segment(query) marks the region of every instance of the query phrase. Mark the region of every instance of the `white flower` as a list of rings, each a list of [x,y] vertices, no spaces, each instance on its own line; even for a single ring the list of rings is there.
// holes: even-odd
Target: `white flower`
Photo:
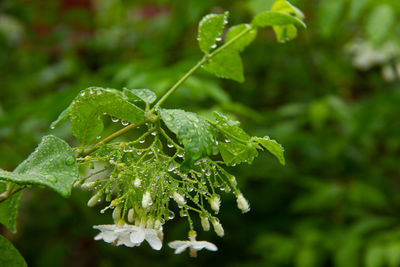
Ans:
[[[137,177],[134,181],[134,186],[135,188],[139,188],[141,185],[141,180],[138,178]]]
[[[122,245],[129,247],[139,246],[145,239],[154,250],[160,250],[162,246],[162,241],[158,236],[156,230],[144,228],[144,226],[139,227],[131,225],[126,224],[122,226],[115,225],[103,225],[93,226],[93,228],[102,231],[93,239],[98,240],[104,239],[103,240],[108,243],[116,243],[117,246]]]
[[[175,249],[175,254],[177,254],[181,253],[188,248],[190,249],[190,254],[193,258],[197,256],[197,251],[201,250],[204,248],[211,251],[217,251],[218,249],[214,244],[207,241],[196,241],[196,234],[194,231],[190,231],[189,236],[189,241],[183,241],[179,240],[175,241],[169,243],[168,246],[174,249]]]
[[[237,204],[238,208],[243,212],[241,213],[245,213],[249,211],[250,209],[248,201],[245,199],[242,193],[241,193],[237,195]]]
[[[151,195],[149,191],[147,191],[143,194],[142,201],[142,207],[145,209],[149,208],[152,204],[152,202]]]
[[[178,205],[180,206],[184,206],[186,204],[186,200],[185,199],[182,195],[175,191],[173,194],[173,198]]]
[[[219,212],[220,206],[221,200],[220,202],[220,197],[217,195],[216,195],[210,199],[209,202],[212,209],[213,210],[214,210],[216,214]]]

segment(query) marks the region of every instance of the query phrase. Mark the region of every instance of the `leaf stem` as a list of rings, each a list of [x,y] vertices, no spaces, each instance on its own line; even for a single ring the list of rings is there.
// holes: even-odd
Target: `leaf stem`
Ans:
[[[0,195],[0,203],[6,200],[12,196],[16,193],[22,190],[25,187],[18,187],[20,188],[16,188],[10,191],[11,190],[8,190],[4,192],[1,194]]]
[[[142,121],[135,124],[131,124],[117,131],[105,138],[101,141],[96,144],[92,147],[84,151],[79,155],[76,157],[81,156],[85,156],[90,154],[96,150],[102,145],[107,143],[121,135],[130,130],[136,127],[140,126],[149,121],[150,120],[144,120],[146,121]]]
[[[213,57],[228,47],[234,42],[253,29],[253,28],[250,24],[249,27],[221,46],[215,50],[210,54],[206,55],[194,66],[180,79],[169,89],[153,107],[151,110],[151,113],[155,111],[156,106],[161,106],[170,95],[175,92],[175,90],[181,86],[183,82],[184,82],[199,68],[205,63]]]

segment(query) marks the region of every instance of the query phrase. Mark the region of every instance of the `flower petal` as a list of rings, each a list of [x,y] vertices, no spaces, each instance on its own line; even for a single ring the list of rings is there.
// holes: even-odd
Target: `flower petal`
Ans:
[[[197,250],[200,250],[204,248],[211,251],[217,251],[218,249],[214,244],[207,241],[192,241],[191,244],[192,247]]]
[[[145,234],[145,238],[146,240],[149,244],[154,250],[160,250],[162,246],[162,242],[158,236],[157,233],[157,231],[153,229],[146,229],[144,230]]]
[[[143,242],[145,238],[145,233],[142,229],[138,229],[134,231],[130,234],[130,238],[131,242],[136,243],[134,244],[139,244]]]
[[[187,244],[188,242],[189,244],[189,241],[185,241],[177,240],[178,241],[173,241],[168,243],[168,246],[171,248],[175,249],[182,246]]]
[[[176,249],[174,253],[176,254],[180,254],[181,253],[189,247],[189,244],[186,244],[177,248]]]

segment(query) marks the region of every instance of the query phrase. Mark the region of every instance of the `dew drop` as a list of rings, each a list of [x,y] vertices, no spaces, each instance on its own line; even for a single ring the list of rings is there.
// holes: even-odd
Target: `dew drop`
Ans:
[[[121,119],[121,124],[124,126],[126,126],[130,123],[128,121],[122,120]]]
[[[169,143],[167,144],[168,148],[172,148],[173,146],[174,145]]]
[[[57,178],[53,175],[47,175],[46,178],[47,180],[53,183],[56,183],[57,182]]]
[[[139,143],[143,144],[145,142],[144,138],[143,140],[140,140]]]
[[[217,47],[217,44],[213,44],[211,47],[212,49],[213,47],[213,49]]]
[[[53,130],[54,128],[55,130],[55,125],[54,127],[53,125],[49,128]]]
[[[67,158],[65,162],[67,165],[73,165],[75,162],[75,158],[72,156],[71,156]]]
[[[155,136],[157,133],[156,132],[152,132],[151,135]]]
[[[100,135],[96,137],[96,139],[100,139],[102,137]]]
[[[120,120],[118,118],[112,117],[111,116],[111,121],[113,122],[117,122]]]

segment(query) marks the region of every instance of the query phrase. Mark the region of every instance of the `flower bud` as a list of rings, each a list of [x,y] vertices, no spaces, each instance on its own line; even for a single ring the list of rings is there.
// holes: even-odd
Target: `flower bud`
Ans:
[[[182,195],[175,191],[173,194],[173,198],[177,203],[180,206],[182,206],[186,204],[186,200],[185,199]]]
[[[213,196],[209,201],[210,205],[212,209],[213,210],[214,210],[216,214],[219,212],[220,206],[220,197],[217,195]]]
[[[96,194],[91,197],[87,203],[88,208],[89,207],[92,207],[96,205],[99,201],[101,197],[101,195],[98,191]]]
[[[192,230],[190,230],[188,234],[189,240],[192,241],[196,241],[196,237],[197,235],[196,231]]]
[[[149,208],[152,204],[152,202],[151,195],[149,191],[147,191],[143,194],[142,203],[142,207],[145,209]]]
[[[123,163],[118,163],[117,165],[117,169],[120,171],[121,170],[125,167],[125,164]]]
[[[154,228],[155,230],[159,230],[162,229],[162,225],[161,221],[157,219],[158,220],[155,220],[154,224]]]
[[[207,216],[205,214],[204,216],[200,216],[201,222],[202,227],[204,231],[209,231],[210,229],[210,224]]]
[[[235,176],[233,176],[233,175],[229,177],[229,182],[234,186],[238,185],[237,184],[237,182]]]
[[[121,142],[120,145],[119,145],[121,149],[124,149],[126,147],[126,143],[125,142]]]
[[[134,181],[134,184],[133,184],[135,188],[139,188],[141,185],[141,180],[138,178],[137,177]]]
[[[224,235],[224,230],[221,224],[218,220],[219,219],[213,219],[212,222],[214,229],[215,232],[218,236],[223,237]]]
[[[81,185],[81,188],[84,189],[89,189],[93,188],[96,184],[97,183],[93,181],[91,182],[86,182]]]
[[[150,216],[149,217],[146,224],[146,228],[148,228],[153,229],[154,225],[154,217]]]
[[[245,213],[249,211],[250,209],[248,201],[245,199],[242,193],[241,193],[237,195],[237,207],[243,212],[241,213]]]
[[[134,210],[132,207],[130,210],[129,208],[128,215],[128,222],[133,223],[134,221]]]
[[[121,206],[116,206],[118,207],[115,207],[112,214],[112,219],[113,217],[114,222],[118,222],[121,217]]]

